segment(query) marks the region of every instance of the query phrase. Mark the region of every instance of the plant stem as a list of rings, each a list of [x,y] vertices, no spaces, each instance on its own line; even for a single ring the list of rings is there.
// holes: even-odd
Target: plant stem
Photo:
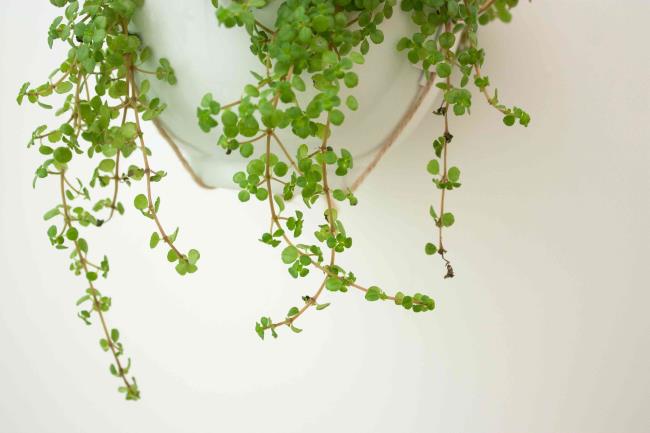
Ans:
[[[132,385],[127,378],[113,342],[103,313],[101,309],[99,300],[97,296],[97,291],[92,281],[88,277],[88,266],[87,261],[80,247],[78,239],[73,241],[77,256],[85,273],[86,279],[92,292],[91,296],[93,304],[93,308],[97,313],[101,323],[104,335],[117,366],[117,372],[127,388],[132,389]],[[65,193],[65,171],[62,169],[60,176],[60,193],[62,202],[63,214],[66,225],[72,227],[72,220],[69,215],[67,201]]]

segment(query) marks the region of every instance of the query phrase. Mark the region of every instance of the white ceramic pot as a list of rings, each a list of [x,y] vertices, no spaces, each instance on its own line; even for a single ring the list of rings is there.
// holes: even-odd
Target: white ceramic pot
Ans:
[[[233,188],[232,174],[245,168],[246,160],[236,152],[228,155],[215,143],[220,132],[217,127],[209,134],[202,132],[197,125],[196,110],[204,93],[211,92],[216,100],[225,103],[239,99],[245,85],[255,81],[249,71],[263,72],[263,68],[249,49],[249,37],[243,28],[228,29],[219,25],[211,2],[206,0],[167,1],[163,2],[148,0],[138,14],[134,28],[154,51],[154,57],[168,57],[175,69],[179,84],[173,86],[151,79],[152,93],[168,103],[168,109],[161,115],[160,122],[181,149],[192,168],[205,183],[211,186]],[[359,102],[359,109],[355,113],[345,109],[346,120],[342,126],[335,128],[330,143],[334,146],[348,148],[355,158],[355,169],[340,184],[350,183],[372,161],[374,152],[388,141],[392,142],[429,111],[437,92],[435,87],[427,86],[428,93],[421,90],[426,83],[421,70],[409,63],[404,54],[396,51],[396,43],[402,36],[412,34],[415,28],[407,14],[401,13],[397,7],[393,16],[381,25],[386,40],[380,45],[372,45],[365,64],[356,66],[360,84],[342,95],[353,93]],[[258,19],[268,26],[273,27],[278,0],[257,13]],[[286,129],[280,136],[292,152],[299,143]]]

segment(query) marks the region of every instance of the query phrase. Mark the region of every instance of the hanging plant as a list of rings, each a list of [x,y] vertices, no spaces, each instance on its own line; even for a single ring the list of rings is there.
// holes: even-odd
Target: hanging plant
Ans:
[[[278,251],[279,258],[293,278],[300,279],[315,271],[323,276],[319,285],[281,318],[261,317],[255,325],[257,335],[277,337],[280,326],[299,333],[298,320],[309,309],[322,310],[330,304],[322,299],[325,292],[359,291],[368,301],[389,301],[409,311],[420,312],[434,310],[434,301],[427,294],[394,292],[358,282],[354,272],[338,262],[339,256],[353,245],[340,216],[340,207],[358,205],[355,190],[385,152],[387,145],[349,186],[340,181],[354,169],[353,153],[337,144],[336,129],[346,122],[346,114],[363,109],[353,92],[360,80],[356,70],[376,44],[384,42],[383,26],[395,13],[408,14],[417,29],[401,38],[395,47],[407,61],[422,69],[428,88],[439,88],[444,97],[433,113],[440,117],[441,134],[433,140],[432,158],[425,166],[440,197],[429,207],[433,229],[424,245],[424,253],[441,257],[445,279],[455,276],[442,233],[456,221],[446,202],[446,193],[461,186],[461,170],[450,162],[451,117],[470,114],[473,85],[499,113],[505,125],[528,125],[530,117],[523,109],[502,105],[481,69],[486,56],[477,39],[478,28],[497,18],[507,23],[518,0],[402,0],[397,12],[395,0],[289,0],[279,3],[272,25],[258,19],[258,12],[272,7],[263,0],[236,1],[221,5],[212,0],[219,24],[227,28],[240,27],[246,30],[260,67],[235,101],[219,101],[209,92],[197,103],[198,127],[206,133],[214,133],[214,145],[232,158],[246,160],[245,169],[231,173],[239,201],[261,200],[268,203],[269,215],[259,241]],[[178,229],[169,230],[160,219],[160,200],[153,188],[167,173],[154,165],[142,131],[142,122],[156,121],[167,106],[154,93],[151,78],[172,86],[178,81],[171,63],[162,56],[154,64],[152,52],[133,28],[134,17],[144,0],[49,0],[65,11],[49,26],[48,45],[60,40],[69,46],[67,56],[45,84],[33,87],[27,82],[19,89],[18,104],[26,99],[46,109],[54,109],[50,97],[58,95],[56,115],[62,119],[57,125],[37,127],[27,147],[35,147],[45,158],[36,171],[34,182],[50,178],[58,184],[58,198],[43,218],[52,222],[46,233],[54,248],[68,251],[71,271],[85,279],[85,291],[77,302],[79,318],[85,323],[99,322],[102,334],[99,345],[114,358],[109,371],[121,381],[120,390],[128,400],[138,400],[140,393],[117,328],[109,326],[106,315],[113,301],[99,289],[99,277],[106,278],[110,268],[108,258],[90,246],[84,235],[87,229],[103,226],[132,206],[153,224],[149,247],[164,247],[164,254],[180,275],[195,273],[200,255],[196,249],[184,249],[177,244]],[[324,209],[312,237],[304,233],[308,227],[303,209],[289,210],[288,202],[310,208],[319,205]],[[135,186],[139,192],[128,207],[118,200],[122,186]],[[79,173],[82,159],[94,161],[90,173]]]

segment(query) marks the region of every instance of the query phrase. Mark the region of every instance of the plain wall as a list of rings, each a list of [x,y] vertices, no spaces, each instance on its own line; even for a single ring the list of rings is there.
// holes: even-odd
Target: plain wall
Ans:
[[[17,107],[14,98],[22,81],[41,82],[61,57],[47,49],[46,29],[55,11],[46,1],[3,2],[0,15],[0,431],[5,432],[327,432],[650,432],[650,339],[648,262],[650,258],[650,110],[649,1],[522,1],[510,25],[495,24],[481,31],[488,58],[485,68],[504,101],[526,107],[534,119],[529,128],[506,128],[498,115],[477,97],[471,117],[451,120],[454,140],[449,158],[462,169],[464,186],[448,196],[458,221],[445,237],[458,277],[443,281],[441,263],[422,254],[422,245],[434,232],[426,210],[436,194],[423,166],[432,154],[431,139],[441,131],[440,118],[427,118],[407,141],[392,149],[359,192],[360,205],[343,215],[356,246],[341,259],[363,282],[397,290],[426,291],[438,301],[435,312],[415,316],[388,303],[367,303],[359,293],[325,294],[330,308],[305,315],[300,336],[284,331],[277,341],[259,341],[252,328],[261,314],[278,317],[313,289],[314,281],[296,282],[287,275],[276,252],[256,241],[269,222],[265,204],[240,204],[231,190],[204,191],[194,185],[163,141],[148,133],[156,167],[168,169],[169,177],[155,189],[164,198],[161,217],[168,226],[181,225],[180,245],[201,249],[200,272],[188,278],[179,278],[160,252],[147,249],[151,223],[132,212],[93,235],[93,249],[109,254],[113,270],[103,289],[114,297],[109,321],[120,330],[143,394],[141,402],[124,402],[115,390],[119,384],[108,372],[109,356],[99,349],[100,328],[83,326],[73,306],[85,284],[67,271],[67,256],[49,248],[42,213],[56,203],[56,182],[30,187],[39,154],[24,147],[31,130],[48,118],[38,109]],[[131,203],[132,192],[127,192],[122,201]]]

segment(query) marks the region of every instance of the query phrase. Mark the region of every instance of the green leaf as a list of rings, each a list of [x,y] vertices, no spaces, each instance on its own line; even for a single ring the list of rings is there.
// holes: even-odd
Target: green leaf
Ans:
[[[295,262],[298,258],[299,254],[299,250],[294,246],[288,246],[282,251],[281,256],[283,263],[287,264],[291,264]]]
[[[295,75],[292,79],[292,87],[297,90],[301,92],[306,90],[306,86],[304,81],[297,75]],[[304,28],[302,29],[307,29],[305,28]]]
[[[265,163],[262,161],[258,159],[253,159],[248,163],[247,168],[247,172],[252,175],[258,176],[262,176],[264,172],[265,168]]]
[[[454,166],[455,167],[451,167],[448,171],[448,175],[447,176],[449,180],[453,182],[457,182],[459,180],[460,176],[460,170],[459,168]]]
[[[288,171],[288,165],[281,161],[277,163],[276,163],[274,167],[273,168],[274,174],[279,177],[282,177],[286,175]]]
[[[342,124],[344,120],[345,116],[344,115],[340,110],[334,109],[330,112],[330,115],[329,117],[332,124],[337,125],[337,126]]]
[[[106,172],[113,172],[114,169],[116,164],[115,165],[115,160],[111,159],[104,159],[99,163],[98,168],[100,170]]]
[[[445,227],[449,227],[453,225],[455,221],[455,216],[451,213],[447,212],[442,215],[441,220],[443,226]]]
[[[370,39],[373,43],[377,44],[381,44],[384,40],[384,35],[382,31],[378,29],[376,29],[376,30],[370,33]]]
[[[345,287],[343,282],[339,278],[334,276],[331,276],[327,278],[326,283],[326,289],[332,291],[342,291]]]
[[[359,81],[358,76],[356,73],[352,72],[347,72],[344,76],[344,84],[349,88],[353,88],[357,86]]]
[[[212,93],[207,93],[202,97],[200,105],[205,108],[209,108],[212,101],[213,101],[213,97]]]
[[[230,110],[225,110],[222,114],[221,118],[222,122],[225,127],[235,127],[238,119],[236,114]]]
[[[90,300],[90,295],[85,295],[81,297],[76,301],[76,305],[78,306],[89,300]]]
[[[187,257],[189,262],[191,265],[195,265],[198,260],[199,260],[200,256],[200,255],[199,251],[195,249],[191,249],[188,253]]]
[[[78,232],[76,228],[72,227],[70,227],[66,233],[66,238],[70,240],[70,241],[74,241],[78,239]]]
[[[436,176],[439,172],[439,168],[440,169],[438,160],[433,159],[435,160],[428,161],[430,162],[427,165],[427,171],[431,174]]]
[[[247,96],[255,97],[259,96],[260,93],[258,89],[254,86],[250,84],[248,84],[244,87],[244,91]]]
[[[437,248],[434,244],[430,243],[427,243],[425,246],[425,253],[428,255],[433,255],[437,252]]]
[[[441,78],[445,78],[451,75],[452,67],[447,63],[443,62],[436,64],[436,71],[437,75]]]
[[[365,299],[369,301],[376,301],[380,299],[382,294],[382,292],[380,288],[376,286],[372,286],[370,287],[369,287],[365,295]]]
[[[320,33],[326,32],[333,24],[333,20],[331,16],[321,15],[316,15],[312,20],[312,29],[317,32]]]
[[[458,15],[459,9],[458,0],[448,0],[447,5],[449,17],[455,17]]]
[[[132,122],[128,122],[126,123],[120,127],[120,135],[126,139],[129,140],[135,137],[138,133],[138,129],[136,124]]]
[[[307,43],[308,42],[312,39],[313,35],[311,29],[308,27],[302,27],[299,32],[298,35],[298,40],[303,43]]]
[[[338,159],[336,153],[333,151],[326,151],[323,156],[326,163],[326,164],[331,165],[337,162]]]
[[[397,45],[397,49],[398,51],[402,51],[412,46],[412,41],[407,37],[403,37],[398,41]]]
[[[335,52],[328,50],[329,51],[324,51],[321,57],[324,65],[333,65],[337,63],[338,62],[338,58]]]
[[[140,53],[140,58],[141,62],[147,62],[152,56],[152,50],[150,47],[146,47],[142,49]],[[143,80],[143,82],[142,85],[144,82]]]
[[[168,237],[169,241],[173,243],[174,242],[175,242],[179,232],[179,228],[177,227],[174,232],[170,235]]]
[[[264,338],[264,327],[258,322],[256,322],[255,327],[255,331],[259,337],[263,340]]]
[[[349,55],[350,59],[355,63],[358,64],[362,64],[366,61],[365,60],[362,54],[357,52],[351,52]]]
[[[149,204],[147,197],[143,194],[139,194],[135,197],[134,201],[134,205],[136,209],[143,210],[147,208],[148,208]]]
[[[239,126],[239,130],[242,135],[246,137],[252,137],[256,135],[259,130],[259,124],[254,116],[249,115],[242,117]]]
[[[346,194],[343,190],[339,189],[335,189],[332,193],[332,196],[338,201],[342,201],[346,199]]]
[[[252,155],[254,151],[254,147],[252,143],[248,142],[244,143],[240,146],[240,153],[243,157],[247,158],[251,156]]]
[[[238,198],[241,202],[245,202],[249,201],[250,197],[250,193],[246,190],[241,190],[238,194]]]
[[[75,130],[74,129],[70,124],[66,123],[64,123],[59,127],[60,132],[68,136],[72,136],[75,134]]]
[[[155,248],[158,244],[161,239],[158,232],[156,231],[157,232],[153,232],[150,238],[150,240],[149,245],[151,249]]]
[[[217,126],[218,122],[210,115],[210,111],[198,108],[197,109],[197,115],[199,123],[199,126],[201,130],[207,133],[211,131],[211,129]]]
[[[277,204],[280,211],[281,213],[285,208],[285,204],[284,199],[279,195],[277,194],[273,196],[274,200]]]
[[[255,194],[256,198],[261,201],[263,201],[267,199],[268,197],[268,190],[264,188],[258,188]]]
[[[56,93],[61,94],[67,93],[72,90],[73,86],[72,82],[65,81],[58,84],[55,89]]]
[[[512,115],[507,115],[503,117],[503,122],[505,125],[510,126],[514,125],[515,121],[515,117]]]
[[[349,109],[353,111],[355,111],[358,109],[359,105],[357,100],[354,96],[350,95],[346,98],[346,104]]]
[[[60,215],[60,212],[58,208],[59,207],[55,208],[54,208],[48,211],[43,215],[43,219],[46,221],[51,219],[55,217],[56,216]]]
[[[56,149],[55,149],[53,153],[53,156],[56,161],[60,163],[64,164],[68,162],[72,159],[72,153],[70,149],[66,147],[60,147]]]
[[[452,47],[454,45],[455,41],[455,37],[453,33],[449,32],[444,32],[439,36],[438,41],[441,47],[441,48],[448,49]]]
[[[325,303],[323,304],[319,304],[316,306],[316,310],[322,310],[326,308],[331,304],[329,303]]]
[[[19,93],[16,99],[17,103],[21,105],[23,100],[26,95],[29,88],[30,84],[29,82],[25,82],[21,87],[19,91]]]

